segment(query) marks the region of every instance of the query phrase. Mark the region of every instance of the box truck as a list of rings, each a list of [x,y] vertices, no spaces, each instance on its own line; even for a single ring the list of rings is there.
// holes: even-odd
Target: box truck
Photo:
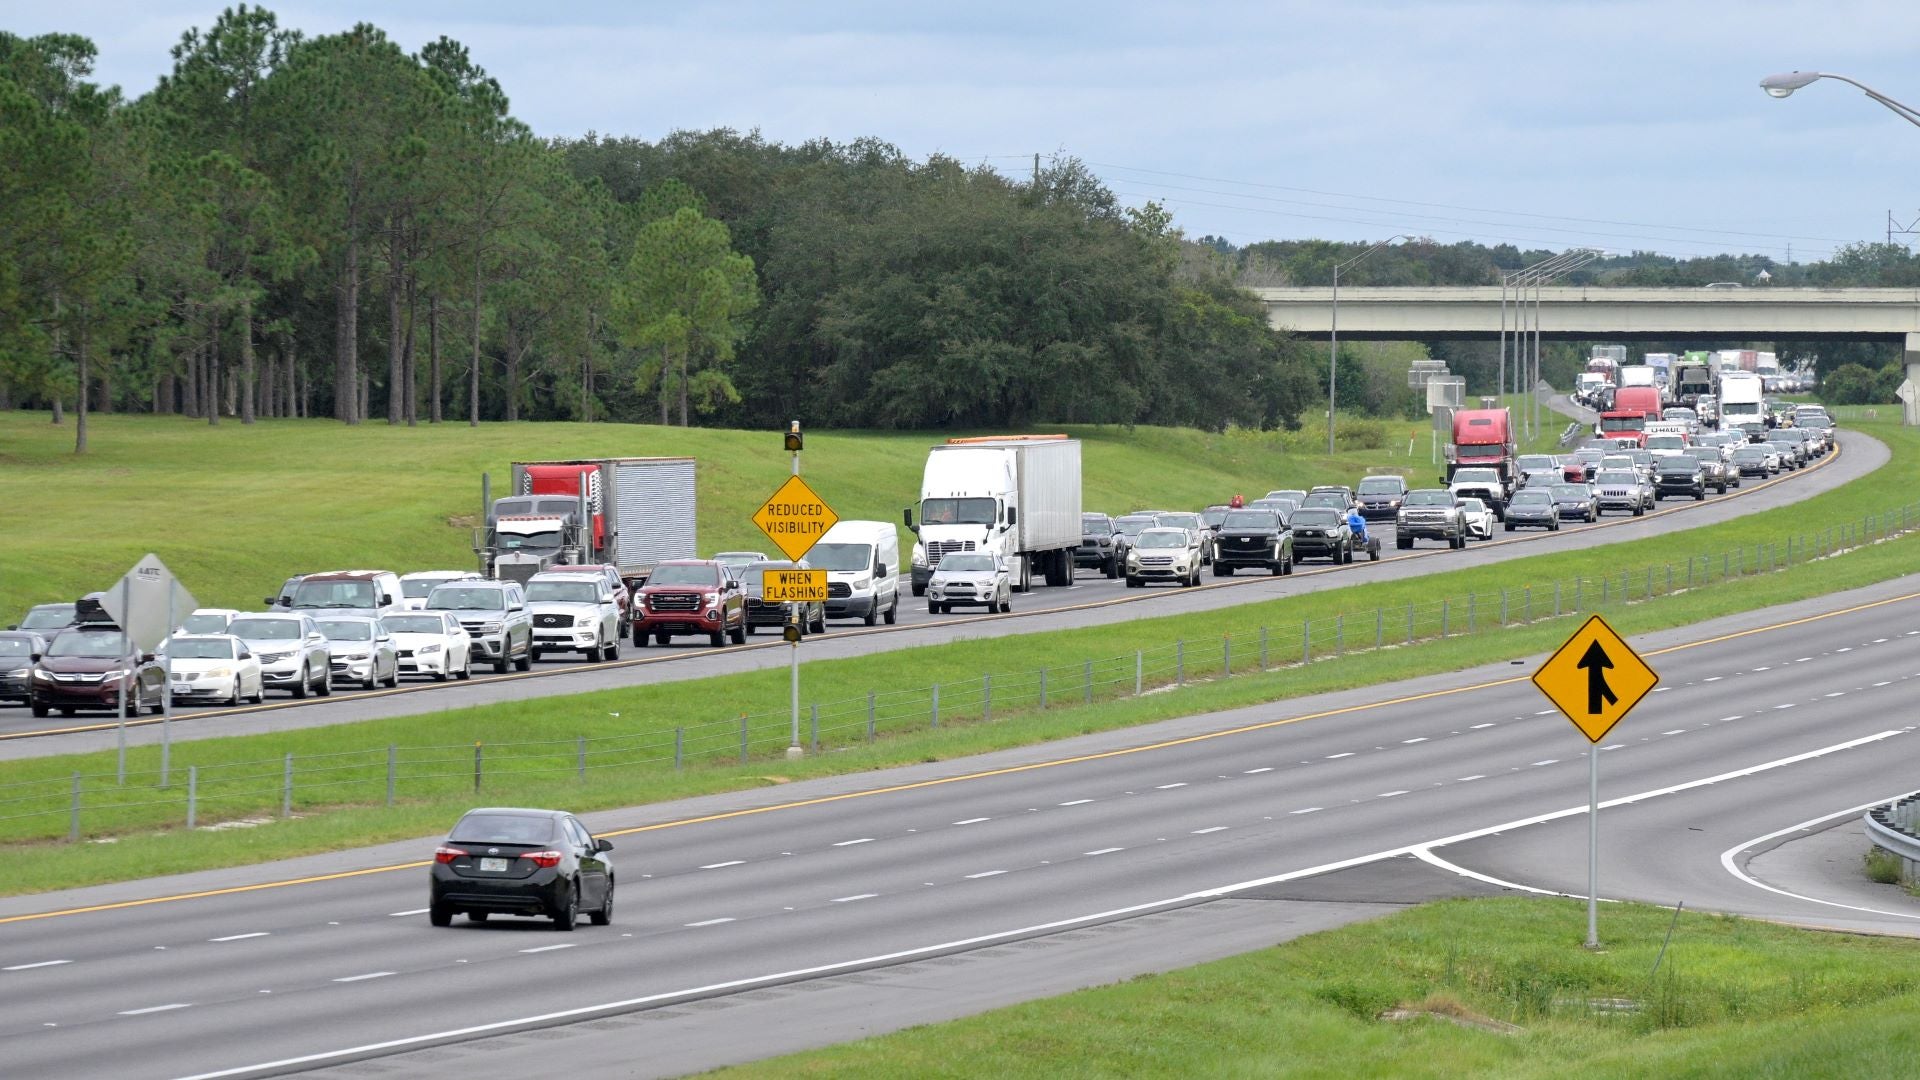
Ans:
[[[1027,591],[1037,573],[1051,586],[1070,586],[1074,573],[1073,551],[1081,541],[1081,445],[1063,434],[952,439],[931,448],[925,466],[918,510],[905,509],[905,525],[918,535],[911,554],[911,587],[914,596],[924,596],[932,569],[943,555],[956,551],[984,551],[1005,559],[1017,591]]]
[[[484,525],[474,530],[473,545],[483,575],[522,581],[554,565],[611,564],[630,585],[641,583],[659,562],[695,556],[695,460],[690,457],[615,458],[516,462],[511,465],[511,494],[488,502],[489,486],[483,478]]]

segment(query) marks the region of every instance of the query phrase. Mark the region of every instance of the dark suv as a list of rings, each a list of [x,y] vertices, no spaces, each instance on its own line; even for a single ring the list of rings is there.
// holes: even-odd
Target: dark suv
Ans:
[[[1395,518],[1408,489],[1405,479],[1397,475],[1366,476],[1359,483],[1356,496],[1362,516],[1370,520]]]
[[[651,642],[666,646],[674,635],[705,635],[713,647],[723,647],[729,637],[737,645],[746,640],[746,593],[724,565],[714,560],[675,560],[658,565],[635,599],[632,621],[633,643],[642,648]]]
[[[1654,487],[1656,501],[1671,495],[1692,496],[1696,501],[1705,499],[1706,489],[1705,478],[1696,459],[1683,455],[1673,455],[1662,458],[1657,464]]]
[[[1238,568],[1262,568],[1274,576],[1292,573],[1294,552],[1292,533],[1276,511],[1257,509],[1237,509],[1226,512],[1213,547],[1212,571],[1216,577],[1230,576]]]
[[[1464,548],[1467,543],[1467,527],[1465,515],[1455,494],[1445,489],[1420,489],[1407,493],[1396,520],[1396,547],[1401,550],[1410,549],[1417,538],[1443,540],[1452,548]]]
[[[1075,568],[1088,567],[1100,570],[1109,579],[1119,577],[1122,552],[1112,518],[1102,513],[1082,513],[1082,539],[1074,554]]]
[[[1343,511],[1332,507],[1317,507],[1303,506],[1293,514],[1290,522],[1293,539],[1294,558],[1325,557],[1336,563],[1349,563],[1353,561],[1354,539]]]
[[[157,714],[163,710],[166,691],[164,670],[151,653],[140,653],[128,635],[109,623],[64,629],[47,644],[45,652],[35,659],[31,676],[30,705],[34,717],[47,717],[53,708],[68,716],[79,710],[119,712],[123,690],[127,717],[145,708]]]

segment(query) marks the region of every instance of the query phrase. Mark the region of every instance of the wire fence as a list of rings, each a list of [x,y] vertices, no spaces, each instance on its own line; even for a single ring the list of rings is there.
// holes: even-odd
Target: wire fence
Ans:
[[[1186,683],[1288,669],[1341,656],[1576,616],[1691,590],[1733,584],[1914,531],[1920,524],[1920,503],[1910,503],[1783,539],[1564,578],[1511,582],[1497,590],[1342,613],[1289,625],[1224,626],[1218,634],[1062,664],[809,703],[802,707],[797,741],[802,752],[831,752],[889,737],[959,725],[987,723],[1040,710],[1118,700],[1183,687]],[[696,766],[742,764],[786,755],[794,742],[790,713],[785,708],[609,736],[494,743],[389,746],[172,768],[73,774],[66,778],[0,782],[0,841],[78,840],[140,829],[219,827],[332,807],[385,806],[457,796],[522,792],[566,778],[585,785],[604,779],[625,785]]]

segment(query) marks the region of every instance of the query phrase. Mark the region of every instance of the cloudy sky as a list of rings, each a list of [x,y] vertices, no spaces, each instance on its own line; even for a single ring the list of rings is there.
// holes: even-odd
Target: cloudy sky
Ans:
[[[1400,231],[1451,240],[1651,250],[1683,256],[1738,250],[1806,261],[1845,243],[1885,239],[1889,209],[1906,226],[1920,220],[1920,130],[1840,82],[1823,81],[1777,102],[1756,88],[1761,76],[1794,68],[1842,73],[1920,106],[1920,2],[1662,0],[1455,0],[1049,4],[980,0],[945,11],[915,3],[578,3],[310,1],[266,4],[286,25],[319,35],[371,20],[411,51],[443,34],[462,40],[509,92],[515,113],[542,135],[619,134],[651,139],[678,128],[758,129],[771,140],[884,138],[916,158],[937,152],[1019,173],[1037,153],[1086,160],[1127,202],[1163,201],[1189,236],[1216,234],[1238,243],[1274,238],[1377,239]],[[5,0],[0,28],[28,35],[59,29],[91,36],[102,52],[96,76],[136,95],[152,87],[182,29],[211,24],[223,5],[172,0],[73,0],[57,5]]]

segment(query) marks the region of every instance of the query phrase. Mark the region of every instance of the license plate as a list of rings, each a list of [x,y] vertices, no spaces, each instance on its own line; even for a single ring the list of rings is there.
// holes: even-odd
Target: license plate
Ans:
[[[509,859],[501,858],[481,858],[479,869],[484,872],[505,872],[508,868]]]

